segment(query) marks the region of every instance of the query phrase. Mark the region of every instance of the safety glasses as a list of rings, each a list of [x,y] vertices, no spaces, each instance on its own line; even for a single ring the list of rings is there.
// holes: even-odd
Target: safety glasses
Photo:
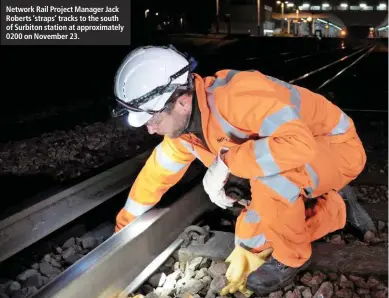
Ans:
[[[115,98],[115,99],[118,104],[116,108],[112,111],[113,116],[116,117],[121,116],[129,112],[129,111],[134,112],[144,112],[150,115],[154,115],[158,113],[160,113],[166,108],[166,104],[162,109],[158,110],[154,110],[142,109],[130,104],[126,103],[120,99],[116,97]]]
[[[188,84],[184,85],[179,85],[179,86],[175,88],[175,92],[172,95],[166,102],[164,106],[159,110],[142,109],[132,104],[127,103],[115,96],[116,106],[113,110],[112,112],[112,116],[115,117],[119,117],[124,115],[129,112],[143,112],[153,116],[162,112],[167,108],[168,104],[170,104],[176,101],[178,97],[191,90],[190,85],[191,84]]]

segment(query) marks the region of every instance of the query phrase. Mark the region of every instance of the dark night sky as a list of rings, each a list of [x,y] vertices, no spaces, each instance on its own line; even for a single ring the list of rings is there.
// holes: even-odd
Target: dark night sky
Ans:
[[[216,4],[216,0],[195,0],[197,1],[189,0],[174,0],[154,1],[150,0],[140,1],[132,0],[132,6],[144,7],[144,9],[153,7],[162,11],[163,10],[174,12],[178,12],[188,10],[193,10],[202,12],[206,12],[210,10],[214,12]],[[338,5],[341,3],[347,3],[350,5],[354,5],[358,6],[360,3],[364,3],[375,6],[381,3],[387,3],[387,0],[289,0],[297,5],[301,5],[303,3],[309,3],[312,5],[319,5],[322,3],[328,3],[334,6]],[[257,0],[219,0],[220,2],[227,1],[229,2],[251,4],[249,3],[255,4]],[[266,4],[272,6],[276,6],[276,0],[261,0]]]
[[[198,0],[194,1],[182,0],[172,0],[156,1],[148,0],[136,1],[132,0],[132,6],[135,10],[139,11],[143,11],[148,8],[156,11],[168,13],[184,13],[193,12],[197,17],[201,17],[204,13],[207,14],[207,13],[214,14],[216,2],[211,0]]]

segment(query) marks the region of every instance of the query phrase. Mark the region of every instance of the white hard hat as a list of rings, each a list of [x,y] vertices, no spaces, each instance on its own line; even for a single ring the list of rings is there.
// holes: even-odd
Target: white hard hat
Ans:
[[[172,46],[148,46],[135,49],[123,60],[115,76],[114,90],[116,99],[122,107],[128,111],[128,121],[131,126],[135,127],[139,127],[145,124],[152,116],[152,112],[157,112],[164,108],[166,103],[177,88],[187,89],[191,82],[190,72],[191,70],[191,63],[184,55],[180,53]]]

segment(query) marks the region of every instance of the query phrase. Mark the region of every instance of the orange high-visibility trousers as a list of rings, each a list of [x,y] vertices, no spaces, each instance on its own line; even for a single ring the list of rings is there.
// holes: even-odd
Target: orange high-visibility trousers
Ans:
[[[244,209],[237,219],[235,235],[236,235],[236,244],[240,244],[253,251],[257,252],[269,247],[273,247],[273,255],[279,262],[292,267],[298,267],[304,264],[312,254],[311,243],[329,233],[344,228],[346,221],[346,206],[338,191],[359,175],[365,166],[366,160],[365,151],[357,133],[353,130],[343,135],[335,136],[324,136],[316,137],[317,147],[317,152],[310,165],[318,176],[318,184],[311,197],[319,197],[310,218],[306,217],[304,201],[306,197],[302,195],[293,203],[274,195],[273,191],[261,182],[256,180],[251,182],[252,199],[249,207]]]

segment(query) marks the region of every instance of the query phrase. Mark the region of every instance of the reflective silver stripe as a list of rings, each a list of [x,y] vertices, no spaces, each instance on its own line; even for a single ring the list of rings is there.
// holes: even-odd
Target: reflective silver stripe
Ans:
[[[187,165],[182,163],[176,162],[169,157],[163,150],[162,148],[162,144],[159,144],[156,148],[156,158],[159,164],[164,168],[172,172],[176,173],[183,169],[183,168]]]
[[[207,92],[208,94],[207,98],[212,113],[214,114],[222,128],[228,137],[234,136],[241,139],[246,139],[250,136],[240,131],[234,127],[229,123],[220,115],[215,106],[215,102],[213,94],[214,90],[219,87],[225,86],[233,77],[235,75],[241,71],[234,70],[230,70],[225,78],[221,79],[222,78],[216,78],[212,85],[207,88]]]
[[[244,221],[247,223],[259,223],[261,220],[261,218],[259,214],[254,210],[248,210],[246,214],[245,213]]]
[[[313,185],[314,186],[305,188],[305,189],[307,193],[307,197],[312,198],[312,194],[317,187],[319,183],[319,178],[316,173],[313,169],[309,164],[307,164],[305,165],[310,176],[313,182]]]
[[[243,247],[245,247],[251,249],[257,248],[265,244],[267,239],[266,238],[263,233],[258,235],[247,239],[242,239],[235,235],[235,245],[239,245]]]
[[[298,89],[294,86],[293,85],[278,79],[270,76],[267,76],[267,78],[276,83],[289,89],[290,93],[290,101],[296,108],[299,115],[301,111],[301,95]]]
[[[155,205],[144,205],[137,202],[128,197],[126,203],[124,207],[127,211],[135,216],[139,216],[141,215],[152,208]]]
[[[200,157],[199,156],[195,150],[193,149],[192,148],[191,144],[184,140],[180,139],[180,142],[185,146],[188,151],[192,153],[195,157],[201,161]]]
[[[262,124],[259,132],[260,136],[269,136],[273,134],[279,127],[288,122],[299,119],[299,117],[295,109],[289,106],[284,107],[278,111],[266,117]]]
[[[349,128],[349,118],[346,114],[342,112],[339,123],[336,126],[331,132],[330,135],[337,135],[345,133]]]
[[[272,155],[268,142],[268,138],[265,138],[257,140],[254,143],[254,152],[256,161],[260,168],[262,169],[264,176],[270,176],[275,174],[280,173],[280,169],[276,163]]]
[[[241,71],[235,70],[229,70],[226,77],[224,78],[216,78],[213,83],[212,85],[207,88],[207,92],[211,92],[210,93],[214,92],[215,89],[222,86],[225,86],[233,77],[234,76],[240,72]]]
[[[287,199],[290,203],[294,203],[298,198],[300,194],[300,188],[295,184],[285,177],[281,175],[272,175],[274,176],[262,177],[257,177],[257,179],[269,187],[281,196]]]
[[[230,137],[234,136],[241,139],[248,139],[249,137],[250,136],[238,130],[225,120],[219,113],[216,109],[214,101],[214,97],[212,93],[208,95],[208,100],[211,111],[214,114],[222,128],[226,135]]]
[[[266,117],[261,126],[259,133],[260,136],[269,136],[273,134],[279,127],[286,123],[290,121],[299,119],[296,109],[289,106],[286,106],[278,111]],[[281,172],[280,168],[275,161],[273,157],[268,143],[268,139],[261,139],[254,142],[254,150],[255,156],[257,163],[261,168],[265,176],[273,175]]]

